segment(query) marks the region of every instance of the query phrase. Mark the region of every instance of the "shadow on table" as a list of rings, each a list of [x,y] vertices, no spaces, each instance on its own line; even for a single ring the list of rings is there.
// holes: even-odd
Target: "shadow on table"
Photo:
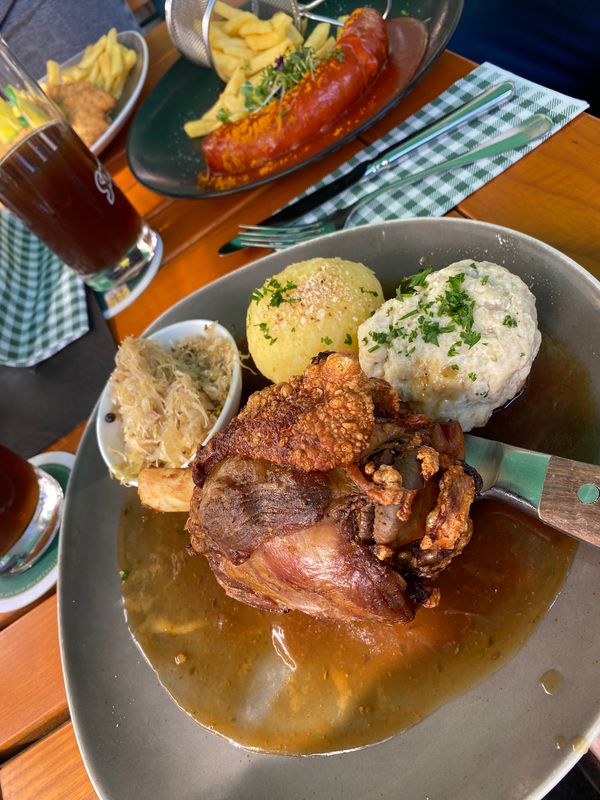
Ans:
[[[28,458],[40,452],[88,418],[114,365],[115,343],[92,292],[88,290],[87,294],[90,329],[85,335],[42,363],[31,368],[19,368],[0,366],[0,442],[21,455]]]

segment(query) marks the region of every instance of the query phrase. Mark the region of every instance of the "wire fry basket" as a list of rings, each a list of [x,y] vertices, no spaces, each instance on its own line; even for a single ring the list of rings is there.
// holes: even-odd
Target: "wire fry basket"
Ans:
[[[209,28],[216,0],[166,0],[165,15],[169,34],[176,49],[189,60],[201,66],[214,69],[214,64],[209,39]],[[269,19],[276,11],[283,11],[291,17],[295,25],[299,30],[302,13],[305,9],[300,7],[297,0],[250,0],[250,2],[239,4],[230,3],[251,12],[261,19]],[[317,0],[309,4],[311,8],[324,0]]]

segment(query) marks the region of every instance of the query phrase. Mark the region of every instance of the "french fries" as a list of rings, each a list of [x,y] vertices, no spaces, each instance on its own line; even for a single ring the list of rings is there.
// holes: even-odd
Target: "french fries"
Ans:
[[[137,55],[134,50],[128,48],[118,42],[116,28],[112,28],[108,33],[86,48],[82,57],[78,64],[62,69],[56,61],[48,60],[46,66],[47,72],[46,79],[48,87],[76,81],[88,81],[98,87],[110,93],[116,98],[120,96],[129,73],[137,61]]]
[[[232,76],[238,66],[242,67],[248,77],[261,70],[279,55],[302,44],[302,37],[294,28],[292,18],[283,12],[277,12],[270,20],[261,20],[252,13],[234,8],[221,0],[217,0],[214,6],[214,13],[222,18],[211,22],[209,33],[209,41],[215,67],[220,76],[226,80]]]
[[[248,112],[241,88],[248,82],[252,85],[259,83],[261,72],[278,58],[303,46],[311,47],[320,59],[335,49],[336,37],[330,34],[330,24],[319,23],[305,40],[303,34],[295,28],[292,18],[282,11],[277,11],[271,19],[262,20],[251,13],[232,6],[222,0],[216,0],[213,11],[218,18],[210,22],[209,41],[216,72],[228,83],[217,101],[201,118],[187,122],[184,126],[185,133],[192,138],[203,136],[216,129],[226,121],[234,121]],[[200,34],[201,24],[196,20],[195,30]]]

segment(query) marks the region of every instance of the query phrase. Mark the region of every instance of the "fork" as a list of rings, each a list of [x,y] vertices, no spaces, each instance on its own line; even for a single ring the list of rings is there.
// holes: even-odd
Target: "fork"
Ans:
[[[432,175],[446,172],[458,167],[468,165],[480,159],[493,157],[507,151],[520,149],[547,133],[552,127],[552,120],[544,114],[535,114],[522,123],[487,141],[461,154],[414,173],[407,173],[396,180],[364,195],[349,205],[334,211],[316,222],[296,225],[268,226],[258,226],[242,225],[238,237],[240,245],[248,247],[259,247],[275,249],[283,249],[344,228],[355,211],[373,199]]]

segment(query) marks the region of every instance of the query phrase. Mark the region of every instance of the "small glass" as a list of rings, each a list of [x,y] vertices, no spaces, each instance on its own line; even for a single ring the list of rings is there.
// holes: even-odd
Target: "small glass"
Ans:
[[[4,446],[0,444],[0,575],[20,573],[30,567],[41,557],[53,540],[59,525],[63,501],[63,492],[59,483],[52,477]]]
[[[11,211],[94,290],[105,291],[134,277],[150,262],[157,248],[158,236],[142,219],[112,179],[107,170],[82,142],[58,109],[21,65],[0,36],[0,200]]]

